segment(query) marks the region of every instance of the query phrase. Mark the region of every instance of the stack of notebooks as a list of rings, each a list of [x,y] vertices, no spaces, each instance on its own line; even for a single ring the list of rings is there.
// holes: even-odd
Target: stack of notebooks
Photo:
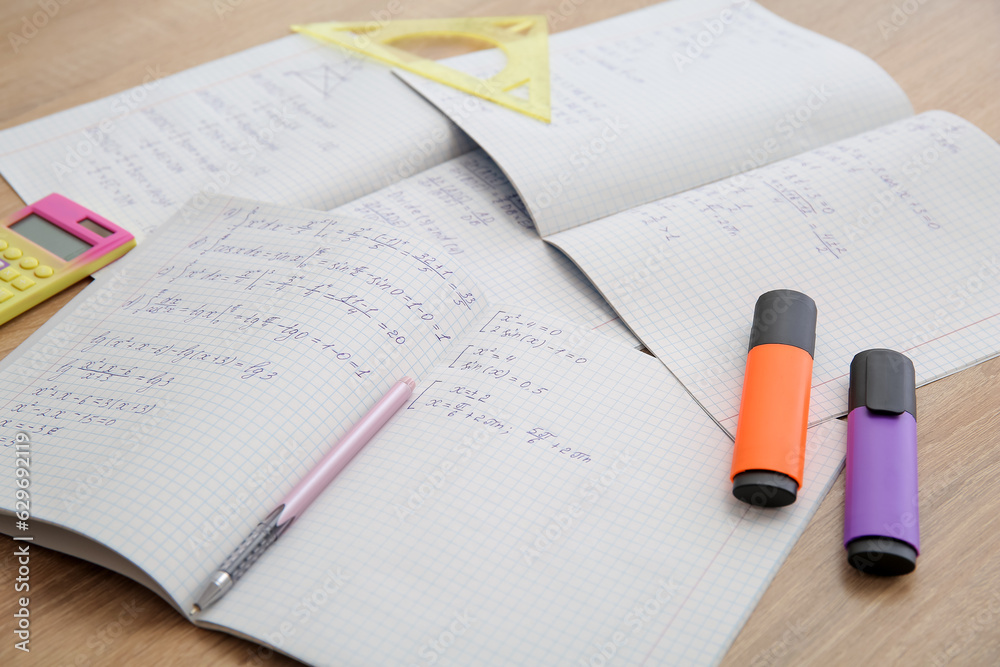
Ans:
[[[294,35],[159,81],[144,105],[124,112],[109,98],[0,133],[0,171],[26,201],[57,190],[145,238],[3,362],[0,376],[1,459],[13,466],[13,435],[22,430],[32,437],[32,514],[38,543],[105,565],[148,586],[185,615],[207,575],[373,402],[404,374],[417,379],[415,396],[227,596],[196,620],[315,664],[694,664],[720,660],[834,479],[843,461],[848,364],[859,349],[890,346],[911,356],[922,384],[997,354],[998,282],[985,280],[973,299],[962,291],[968,277],[997,274],[990,224],[1000,208],[1000,147],[978,129],[945,111],[915,115],[900,88],[868,58],[749,4],[672,1],[551,38],[553,123],[546,124]],[[795,506],[776,510],[752,509],[731,497],[729,470],[750,317],[757,295],[774,288],[797,288],[816,299],[819,316],[805,482]],[[722,35],[683,67],[673,59],[724,9],[734,12]],[[495,71],[497,53],[481,51],[448,62],[471,73]]]

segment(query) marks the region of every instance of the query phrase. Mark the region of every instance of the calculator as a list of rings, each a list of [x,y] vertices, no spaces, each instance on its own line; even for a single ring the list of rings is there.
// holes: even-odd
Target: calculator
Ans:
[[[0,224],[0,324],[4,323],[117,259],[137,244],[131,233],[78,204],[58,194],[52,194],[18,211]]]

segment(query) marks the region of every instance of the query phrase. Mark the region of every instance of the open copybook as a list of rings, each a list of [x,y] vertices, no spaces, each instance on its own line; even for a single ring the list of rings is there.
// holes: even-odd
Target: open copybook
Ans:
[[[610,652],[638,665],[709,662],[720,658],[825,492],[825,484],[806,488],[795,507],[774,511],[753,510],[732,498],[727,478],[732,442],[656,359],[588,329],[534,312],[530,298],[517,307],[490,303],[461,267],[419,239],[384,232],[345,216],[218,197],[181,213],[87,289],[5,361],[0,375],[0,460],[13,467],[15,433],[26,433],[31,442],[30,533],[41,543],[100,563],[145,583],[185,614],[206,576],[352,423],[401,375],[417,378],[415,395],[298,521],[199,623],[251,638],[314,664],[580,664]],[[843,457],[843,425],[835,421],[810,430],[808,474],[830,480]]]

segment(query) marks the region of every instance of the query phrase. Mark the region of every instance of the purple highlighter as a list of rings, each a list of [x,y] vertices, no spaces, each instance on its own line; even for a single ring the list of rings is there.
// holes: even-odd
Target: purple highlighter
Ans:
[[[915,374],[912,362],[904,355],[888,349],[872,349],[858,353],[851,362],[847,445],[844,538],[849,563],[859,571],[884,576],[907,574],[915,569],[919,547]]]

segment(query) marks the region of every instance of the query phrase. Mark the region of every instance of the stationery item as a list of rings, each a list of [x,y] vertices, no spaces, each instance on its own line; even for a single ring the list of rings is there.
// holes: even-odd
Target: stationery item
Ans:
[[[472,17],[408,20],[391,20],[383,22],[332,22],[293,26],[291,29],[319,40],[361,53],[381,61],[481,98],[539,120],[550,122],[550,99],[548,37],[546,17],[542,15],[497,17]],[[395,43],[410,37],[459,37],[500,48],[507,60],[502,71],[488,78],[479,78],[429,59],[423,58],[398,47]],[[526,87],[526,96],[517,96],[509,91]]]
[[[731,471],[734,497],[753,505],[767,507],[781,507],[793,503],[803,480],[809,400],[816,335],[817,310],[815,302],[805,294],[792,290],[783,289],[767,292],[758,298],[754,310]]]
[[[222,564],[210,578],[194,605],[191,613],[201,612],[222,598],[246,571],[294,522],[410,397],[416,385],[412,379],[407,377],[400,380],[352,427],[308,474],[291,490],[278,507],[272,511]]]
[[[899,575],[914,571],[920,547],[919,537],[915,373],[913,363],[904,355],[888,349],[871,349],[857,354],[851,362],[847,441],[844,540],[848,562],[860,571],[877,575]]]
[[[106,219],[58,194],[52,194],[22,209],[0,224],[0,325],[58,293],[125,254],[137,244],[130,233]]]
[[[101,562],[146,584],[197,625],[238,634],[311,664],[407,664],[435,654],[439,663],[505,665],[515,656],[532,665],[598,663],[607,650],[624,664],[710,664],[719,660],[821,500],[842,461],[845,426],[837,421],[809,430],[806,488],[780,518],[738,502],[730,493],[731,441],[657,360],[572,322],[517,306],[489,302],[453,257],[442,257],[429,242],[332,214],[218,197],[181,213],[81,293],[0,367],[0,435],[5,443],[23,431],[44,455],[33,462],[31,534],[37,543]],[[212,570],[328,451],[332,430],[338,438],[403,375],[419,382],[413,397],[218,604],[195,616],[187,614]],[[0,499],[5,531],[15,531],[12,496]],[[14,447],[0,447],[0,465],[13,466]]]

